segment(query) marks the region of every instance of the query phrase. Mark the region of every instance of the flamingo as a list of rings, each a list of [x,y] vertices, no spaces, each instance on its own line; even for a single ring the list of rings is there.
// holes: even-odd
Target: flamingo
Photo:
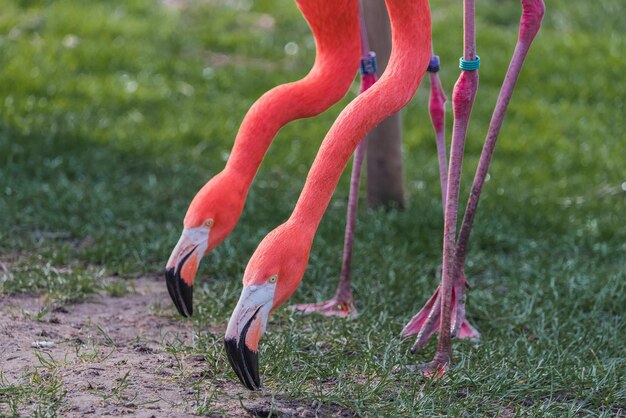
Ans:
[[[261,385],[258,370],[258,344],[266,329],[269,315],[294,293],[303,277],[314,236],[344,167],[363,135],[385,117],[403,107],[411,98],[425,72],[429,54],[430,34],[430,14],[427,0],[386,0],[391,20],[394,46],[388,69],[376,85],[352,101],[338,117],[324,140],[308,176],[303,190],[289,219],[266,236],[255,251],[244,272],[242,293],[229,321],[224,342],[229,362],[243,384],[252,391]],[[418,332],[415,348],[421,347],[420,339],[428,340],[438,327],[439,334],[437,350],[432,361],[421,368],[427,376],[441,376],[452,363],[451,339],[466,324],[464,296],[466,281],[463,269],[470,233],[478,202],[506,110],[527,53],[540,27],[545,9],[544,0],[521,0],[523,10],[517,44],[494,110],[459,234],[456,240],[456,220],[462,158],[468,123],[478,84],[474,21],[474,0],[464,0],[464,53],[461,63],[462,73],[453,91],[454,119],[453,137],[445,193],[441,195],[445,201],[443,272],[440,286],[424,308],[411,320],[403,332],[403,337]]]
[[[193,283],[201,259],[220,244],[232,231],[240,217],[249,188],[267,150],[279,130],[290,121],[314,116],[324,111],[341,99],[352,84],[359,65],[359,54],[360,50],[358,0],[321,1],[315,0],[296,0],[297,5],[310,26],[316,43],[316,59],[308,75],[298,81],[278,86],[266,93],[254,103],[244,118],[225,168],[204,185],[193,199],[184,218],[182,234],[167,263],[165,272],[168,291],[179,313],[184,316],[190,316],[193,311]]]
[[[306,268],[314,236],[343,170],[353,152],[366,133],[388,116],[404,107],[413,96],[428,67],[431,50],[431,24],[428,0],[386,0],[391,23],[393,48],[388,66],[382,77],[372,87],[355,98],[341,113],[326,136],[307,177],[306,182],[290,218],[267,235],[257,247],[244,272],[242,293],[228,324],[224,344],[230,363],[243,385],[252,390],[259,388],[261,383],[258,371],[258,344],[265,331],[269,314],[284,303],[295,291],[302,279]]]

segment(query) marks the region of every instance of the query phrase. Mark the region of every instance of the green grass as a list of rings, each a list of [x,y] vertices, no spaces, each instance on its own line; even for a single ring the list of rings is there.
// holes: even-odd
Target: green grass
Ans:
[[[4,404],[6,416],[19,416],[23,411],[23,404],[26,403],[34,405],[32,412],[33,416],[42,417],[55,416],[62,405],[62,401],[66,394],[61,377],[54,371],[48,371],[46,367],[41,367],[24,373],[19,384],[9,384],[0,373],[0,404]]]
[[[392,213],[360,211],[354,262],[355,289],[361,315],[355,322],[293,316],[283,308],[274,315],[262,345],[261,365],[267,389],[294,398],[338,403],[364,415],[495,415],[509,413],[556,416],[623,413],[626,408],[626,188],[624,99],[626,95],[622,0],[586,2],[548,1],[545,24],[529,56],[505,122],[473,233],[467,271],[472,288],[467,312],[484,337],[481,346],[455,343],[457,366],[446,381],[426,381],[404,368],[431,357],[435,347],[415,357],[397,337],[402,327],[435,289],[435,272],[440,262],[442,227],[434,140],[426,109],[428,89],[423,87],[404,112],[407,210]],[[11,1],[1,7],[0,27],[0,253],[21,260],[10,265],[13,277],[2,280],[2,293],[43,292],[64,303],[87,297],[104,275],[134,275],[161,270],[178,236],[186,206],[199,188],[223,166],[240,121],[251,103],[269,87],[304,76],[315,54],[308,30],[291,1],[235,2],[196,3],[183,11],[167,10],[150,1]],[[221,336],[207,333],[208,326],[224,326],[237,299],[245,263],[262,237],[289,215],[320,141],[336,116],[354,93],[321,117],[292,124],[281,131],[253,185],[241,221],[229,239],[204,261],[196,291],[197,345],[175,350],[205,355],[211,378],[234,380],[221,346]],[[466,151],[462,197],[466,196],[493,105],[516,39],[519,2],[487,0],[478,4],[478,49],[484,63]],[[320,300],[331,295],[339,273],[347,183],[345,175],[315,240],[308,271],[294,302]],[[432,1],[435,47],[443,62],[442,80],[449,92],[458,74],[455,64],[461,51],[461,7],[457,1]],[[53,374],[46,378],[34,373],[25,377],[23,386],[0,386],[0,403],[14,404],[17,397],[29,397],[40,405],[41,414],[58,409],[64,393]],[[212,412],[213,392],[199,393],[196,411]],[[275,18],[275,28],[265,30],[257,24],[267,12]],[[287,56],[282,48],[290,41],[300,46],[297,56]],[[121,295],[127,291],[118,283],[109,292]],[[216,66],[215,53],[232,57]]]

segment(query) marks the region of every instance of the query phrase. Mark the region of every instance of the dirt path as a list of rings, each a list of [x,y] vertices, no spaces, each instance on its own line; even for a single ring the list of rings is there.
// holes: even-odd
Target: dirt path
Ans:
[[[182,354],[167,348],[179,340],[192,346],[194,332],[192,323],[173,320],[170,315],[159,315],[159,306],[169,301],[160,277],[134,279],[135,291],[122,297],[98,296],[87,302],[69,305],[39,315],[44,303],[39,297],[30,295],[0,296],[0,368],[3,387],[33,385],[33,376],[54,389],[57,381],[61,385],[57,389],[60,404],[59,415],[75,417],[92,416],[182,417],[202,415],[215,416],[268,416],[273,409],[272,416],[296,417],[323,416],[355,416],[351,411],[335,407],[331,411],[314,408],[310,403],[281,399],[270,394],[251,393],[241,389],[237,382],[211,381],[203,356]],[[38,407],[38,401],[25,400],[19,407],[19,413],[29,417]],[[0,415],[9,413],[8,406],[0,394]],[[35,348],[37,341],[46,347]]]

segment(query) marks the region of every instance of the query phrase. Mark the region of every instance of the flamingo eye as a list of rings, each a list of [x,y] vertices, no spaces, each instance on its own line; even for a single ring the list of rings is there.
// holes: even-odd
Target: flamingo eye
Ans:
[[[205,220],[203,224],[204,226],[209,228],[213,226],[214,222],[214,220],[212,219],[208,219],[206,220]]]
[[[273,276],[269,277],[268,282],[269,283],[273,284],[277,282],[278,276],[276,275],[271,275]]]

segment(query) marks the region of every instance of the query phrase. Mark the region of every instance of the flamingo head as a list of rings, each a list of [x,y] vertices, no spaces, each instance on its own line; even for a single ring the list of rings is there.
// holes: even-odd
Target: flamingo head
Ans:
[[[245,191],[231,181],[232,177],[220,173],[214,177],[199,191],[190,204],[184,220],[182,234],[167,263],[165,273],[168,291],[180,314],[184,316],[190,316],[193,311],[193,284],[195,276],[202,258],[220,244],[234,228],[241,214],[245,198]]]
[[[250,260],[244,273],[242,293],[228,324],[224,342],[229,362],[244,386],[251,390],[256,390],[261,386],[258,368],[258,344],[265,331],[270,313],[282,304],[295,292],[306,270],[311,244],[310,234],[293,224],[286,223],[269,233],[260,244]]]

